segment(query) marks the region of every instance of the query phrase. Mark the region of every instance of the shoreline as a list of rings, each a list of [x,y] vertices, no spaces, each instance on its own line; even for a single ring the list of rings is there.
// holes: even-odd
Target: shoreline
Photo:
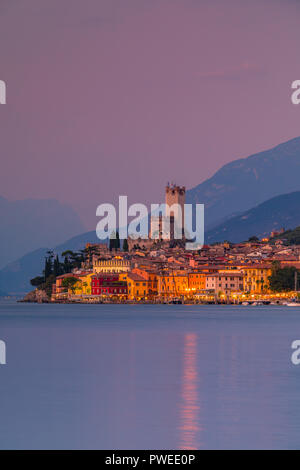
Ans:
[[[24,303],[47,304],[56,304],[84,305],[151,305],[184,305],[191,306],[189,305],[205,306],[210,305],[214,306],[219,305],[225,305],[248,306],[246,305],[255,306],[284,306],[288,304],[295,304],[296,307],[299,304],[293,299],[288,299],[275,301],[257,300],[248,300],[241,302],[236,302],[228,301],[230,302],[214,301],[201,302],[181,301],[162,301],[158,302],[142,301],[128,301],[124,302],[104,301],[92,301],[88,302],[84,301],[50,301],[52,300],[46,301],[47,300],[40,301],[26,300],[22,299],[17,301],[17,303]]]

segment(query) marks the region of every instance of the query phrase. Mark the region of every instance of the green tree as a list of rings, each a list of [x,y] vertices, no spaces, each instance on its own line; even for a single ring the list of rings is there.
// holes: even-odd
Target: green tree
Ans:
[[[43,284],[44,282],[44,277],[40,276],[38,276],[30,280],[31,285],[35,287],[37,287]]]
[[[259,240],[260,239],[256,236],[253,236],[249,237],[248,241],[251,242],[258,242]]]
[[[75,277],[68,277],[62,280],[62,286],[66,288],[68,291],[70,288],[73,294],[75,290],[75,285],[78,281],[79,280]]]
[[[64,256],[64,272],[66,273],[70,273],[73,269],[81,267],[81,263],[84,262],[84,256],[82,252],[74,252],[70,250],[67,250],[62,253],[62,256]]]
[[[53,263],[53,273],[55,277],[61,275],[63,273],[63,269],[61,263],[60,263],[58,255],[56,255],[56,256]]]
[[[53,266],[52,260],[53,256],[50,254],[49,256],[45,257],[45,265],[43,273],[44,273],[44,280],[46,281],[48,277],[52,274]]]
[[[52,291],[52,286],[55,282],[55,278],[54,274],[52,274],[47,277],[46,281],[44,281],[44,277],[38,276],[30,281],[33,286],[40,290],[44,290],[49,298],[51,297]]]
[[[74,256],[74,252],[70,250],[64,250],[66,251],[62,252],[62,256],[65,257],[72,258],[70,257]]]
[[[55,277],[52,273],[47,279],[45,283],[39,287],[39,288],[43,289],[46,293],[49,299],[51,297],[52,291],[52,286],[55,282]]]
[[[128,252],[129,250],[128,244],[128,240],[126,239],[124,239],[123,244],[123,251]]]
[[[116,249],[116,237],[115,232],[112,232],[109,239],[109,250],[112,251],[114,249]]]
[[[97,254],[98,252],[98,247],[93,245],[87,247],[82,250],[80,250],[81,255],[82,253],[83,260],[87,265],[88,267],[92,267],[92,264],[93,256]]]
[[[66,273],[70,273],[72,268],[70,261],[68,257],[69,256],[65,256],[64,258],[63,267],[63,272]]]
[[[297,273],[299,279],[299,272],[294,266],[281,268],[274,264],[272,270],[272,275],[269,277],[270,287],[272,291],[277,292],[292,291],[295,287],[295,273]]]
[[[118,251],[120,248],[120,242],[119,233],[117,230],[116,235],[115,246]]]

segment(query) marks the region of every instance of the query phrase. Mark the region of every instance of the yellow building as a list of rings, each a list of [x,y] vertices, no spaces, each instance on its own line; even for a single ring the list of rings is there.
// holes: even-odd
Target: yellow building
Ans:
[[[158,275],[158,292],[159,296],[166,298],[179,297],[188,294],[189,282],[188,273],[181,273],[175,272],[173,273],[164,273]]]
[[[126,281],[127,283],[127,278],[129,273],[127,272],[123,272],[125,273],[120,273],[119,276],[119,280],[122,281]]]
[[[271,265],[261,264],[256,265],[244,265],[240,267],[241,273],[242,271],[244,275],[244,279],[243,283],[245,292],[249,292],[254,294],[259,293],[270,293],[269,277],[272,273]]]
[[[138,301],[143,299],[148,300],[149,282],[145,278],[138,274],[134,273],[130,273],[126,274],[127,285],[128,295],[128,299],[132,300],[136,300]],[[124,280],[125,275],[120,275],[120,279]]]
[[[153,299],[157,296],[158,292],[158,282],[157,273],[153,271],[149,271],[145,269],[141,268],[135,268],[129,273],[123,273],[119,274],[119,279],[127,282],[127,285],[129,298],[133,299],[136,296],[141,297],[142,290],[146,290],[147,301]],[[132,274],[137,274],[141,279],[136,278],[136,279],[131,278],[131,281],[128,277]],[[146,286],[140,284],[140,283],[145,284],[146,282]],[[146,288],[147,289],[141,289],[141,287]]]
[[[55,285],[54,283],[52,286],[52,301],[65,299],[69,298],[67,297],[72,294],[72,289],[69,287],[68,289],[64,284],[65,280],[69,279],[70,278],[74,278],[78,279],[78,276],[73,274],[74,273],[67,273],[56,277]]]
[[[188,288],[189,288],[191,292],[195,292],[206,289],[206,274],[201,272],[190,272],[188,275]]]
[[[148,292],[148,297],[153,298],[158,295],[158,284],[157,273],[155,270],[143,267],[136,267],[138,268],[133,268],[131,272],[139,275],[144,278],[147,282]]]
[[[74,284],[73,292],[69,292],[73,295],[77,295],[79,296],[86,295],[91,295],[92,291],[91,290],[91,285],[92,277],[95,273],[88,273],[84,274],[80,274],[75,276],[79,279],[75,285]]]
[[[114,258],[110,259],[97,259],[93,261],[93,270],[94,274],[103,273],[118,273],[127,272],[129,271],[131,266],[129,260],[124,259],[120,256],[115,256]]]

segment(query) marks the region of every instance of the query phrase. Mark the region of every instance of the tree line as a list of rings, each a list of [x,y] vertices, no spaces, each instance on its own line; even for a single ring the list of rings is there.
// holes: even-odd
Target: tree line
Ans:
[[[292,266],[288,266],[281,268],[279,261],[274,261],[272,267],[272,273],[269,279],[270,289],[274,292],[298,291],[300,278],[300,271],[296,267]]]
[[[52,285],[54,283],[57,276],[70,273],[75,269],[79,269],[83,264],[88,268],[92,268],[92,260],[94,255],[97,254],[97,247],[92,245],[78,251],[66,250],[61,255],[62,259],[51,250],[47,251],[44,262],[44,267],[41,275],[39,275],[30,280],[31,285],[40,289],[44,289],[48,295],[51,295]],[[120,250],[120,242],[119,233],[117,231],[116,235],[113,239],[112,235],[109,240],[109,250]],[[125,239],[122,247],[123,251],[128,251],[128,241]]]

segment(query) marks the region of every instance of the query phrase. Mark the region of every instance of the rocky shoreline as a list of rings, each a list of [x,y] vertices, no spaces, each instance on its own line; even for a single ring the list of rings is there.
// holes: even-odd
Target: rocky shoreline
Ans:
[[[27,293],[23,299],[18,302],[40,303],[49,303],[51,302],[47,294],[44,290],[35,289],[35,290],[28,293]]]

